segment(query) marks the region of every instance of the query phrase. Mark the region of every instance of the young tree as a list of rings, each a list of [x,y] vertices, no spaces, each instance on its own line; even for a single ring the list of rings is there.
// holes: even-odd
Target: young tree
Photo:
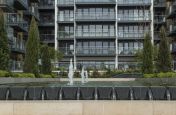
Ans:
[[[0,21],[0,70],[8,70],[9,68],[10,51],[9,49],[8,40],[6,29],[5,27],[4,14],[2,10],[0,10],[0,18],[1,16]]]
[[[38,64],[39,54],[39,32],[38,28],[37,23],[34,18],[33,16],[31,22],[30,26],[28,38],[26,46],[26,52],[24,64],[24,72],[27,73],[31,73],[38,74],[39,70]]]
[[[151,41],[151,37],[149,33],[146,33],[145,35],[144,42],[144,46],[142,56],[142,69],[143,73],[152,73],[153,71],[153,66],[154,68],[153,63],[153,47]]]
[[[167,72],[171,71],[172,67],[171,58],[171,54],[170,49],[169,42],[166,36],[166,32],[164,27],[165,26],[161,27],[160,34],[160,38],[161,38],[159,46],[158,59],[156,65],[157,63],[157,71],[160,72]]]
[[[41,63],[42,61],[41,65],[42,63],[41,69],[41,73],[44,74],[51,74],[52,70],[51,69],[51,59],[50,50],[48,46],[46,45],[42,45],[41,50]]]

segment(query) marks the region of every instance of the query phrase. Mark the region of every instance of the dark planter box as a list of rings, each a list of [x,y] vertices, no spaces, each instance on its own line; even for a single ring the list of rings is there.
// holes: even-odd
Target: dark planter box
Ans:
[[[42,100],[42,89],[44,88],[40,87],[28,87],[27,89],[28,91],[27,100]]]
[[[80,100],[94,100],[95,88],[93,87],[80,87]]]
[[[24,95],[26,88],[24,87],[10,87],[10,94],[9,99],[12,100],[24,100]]]
[[[170,91],[171,99],[172,100],[176,100],[176,87],[168,87],[169,93]]]
[[[44,88],[46,96],[46,100],[58,100],[59,99],[59,95],[60,87],[46,87]]]
[[[153,97],[154,100],[167,100],[166,93],[166,88],[164,87],[151,87],[151,90]]]
[[[112,99],[113,91],[112,87],[98,87],[97,90],[98,96],[98,100],[111,100]]]
[[[134,100],[145,100],[149,99],[148,94],[148,87],[134,87],[132,88],[133,90]]]
[[[62,99],[65,100],[76,100],[77,99],[77,95],[78,87],[63,87],[62,90]]]
[[[0,100],[6,100],[6,95],[8,88],[9,87],[0,87]]]
[[[130,87],[115,87],[116,97],[118,100],[130,100]]]

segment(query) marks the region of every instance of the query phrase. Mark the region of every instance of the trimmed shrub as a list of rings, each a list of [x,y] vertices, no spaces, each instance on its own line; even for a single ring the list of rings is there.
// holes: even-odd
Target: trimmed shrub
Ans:
[[[144,78],[154,78],[158,76],[155,74],[144,74]]]
[[[17,78],[35,78],[35,75],[31,73],[14,73],[13,72],[12,77]]]
[[[42,78],[53,78],[53,76],[48,74],[39,74],[39,77]]]
[[[10,73],[9,72],[0,70],[0,77],[9,77],[10,75]]]

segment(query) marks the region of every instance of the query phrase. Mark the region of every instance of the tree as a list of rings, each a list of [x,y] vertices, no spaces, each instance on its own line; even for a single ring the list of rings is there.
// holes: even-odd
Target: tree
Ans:
[[[42,45],[41,50],[41,63],[42,61],[41,65],[42,63],[41,69],[41,73],[44,74],[51,74],[52,70],[51,69],[51,59],[50,50],[48,46],[46,45]]]
[[[152,73],[153,71],[153,66],[154,68],[153,63],[153,47],[151,41],[151,37],[149,33],[146,33],[145,35],[144,42],[144,46],[142,56],[143,60],[142,58],[142,72],[145,73]]]
[[[38,74],[39,70],[38,64],[39,54],[39,32],[38,28],[37,23],[34,18],[33,16],[31,22],[30,26],[28,38],[26,46],[26,52],[24,64],[24,72],[27,73],[31,73]]]
[[[157,65],[157,71],[160,72],[167,72],[171,71],[172,67],[171,58],[171,54],[170,49],[169,42],[166,36],[166,32],[164,27],[165,26],[161,27],[160,32],[160,39],[161,37],[160,41],[158,55],[158,59],[156,63]]]
[[[0,21],[0,70],[8,70],[9,68],[10,53],[8,42],[7,32],[6,31],[4,18],[4,14],[2,10],[0,10],[0,18],[1,16]]]

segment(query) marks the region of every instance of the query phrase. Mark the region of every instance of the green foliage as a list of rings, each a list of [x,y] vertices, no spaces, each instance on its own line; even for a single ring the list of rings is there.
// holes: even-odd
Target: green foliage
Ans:
[[[51,57],[49,49],[50,48],[46,45],[42,45],[41,50],[41,63],[42,61],[41,65],[42,63],[41,69],[41,73],[44,74],[51,74],[52,70],[51,69]]]
[[[8,42],[7,32],[6,31],[4,18],[4,14],[2,10],[0,10],[0,18],[1,16],[0,21],[0,70],[8,70],[9,68],[10,51],[9,49]]]
[[[142,61],[142,72],[147,74],[152,73],[153,73],[153,67],[154,69],[153,60],[153,47],[151,42],[151,38],[148,32],[145,36],[144,41],[144,45],[142,57],[143,58]]]
[[[97,69],[94,69],[94,70],[91,77],[94,78],[100,78],[101,75],[100,74]]]
[[[13,72],[12,77],[17,78],[35,78],[35,75],[30,73],[14,73]]]
[[[144,78],[175,78],[176,77],[176,73],[174,72],[168,72],[164,73],[163,72],[159,73],[149,74],[144,74]]]
[[[39,74],[39,78],[53,78],[56,77],[52,74],[53,75],[49,74]]]
[[[52,59],[57,59],[58,61],[62,59],[63,57],[63,53],[59,51],[56,51],[54,48],[50,47],[49,46],[49,50],[51,58]]]
[[[9,77],[10,73],[9,75],[9,72],[0,70],[0,77]]]
[[[22,70],[26,73],[33,73],[37,75],[39,72],[38,62],[39,56],[39,32],[37,24],[37,22],[36,22],[34,17],[33,16],[30,27],[29,32],[28,38],[26,46],[26,52],[24,64],[24,70]]]
[[[172,67],[171,56],[170,48],[168,38],[166,36],[166,32],[164,27],[162,27],[160,31],[160,38],[161,38],[159,47],[158,58],[156,64],[157,64],[157,68],[158,72],[167,72],[171,71]]]
[[[81,78],[80,72],[79,71],[75,71],[77,72],[74,72],[74,77],[77,78]]]

